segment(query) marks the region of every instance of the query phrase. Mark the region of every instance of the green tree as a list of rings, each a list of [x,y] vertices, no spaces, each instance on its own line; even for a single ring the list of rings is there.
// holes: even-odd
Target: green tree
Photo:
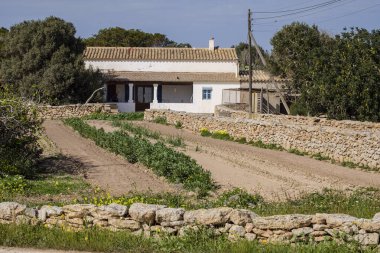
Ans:
[[[11,175],[16,175],[33,176],[35,170],[35,166],[41,153],[41,149],[38,143],[38,135],[41,129],[41,121],[37,116],[36,108],[32,105],[8,92],[6,88],[2,87],[0,90],[0,169],[0,176]]]
[[[236,51],[239,59],[240,69],[243,70],[248,70],[249,66],[249,53],[248,44],[243,42],[241,42],[237,45],[233,45],[232,48],[235,48]],[[252,47],[252,58],[253,68],[256,69],[265,69],[255,48],[256,47]],[[264,50],[260,46],[260,49],[263,54],[264,58],[268,61],[270,56],[268,52]]]
[[[190,47],[191,49],[191,45],[187,43],[177,43],[167,38],[167,36],[163,34],[157,33],[146,33],[140,30],[136,29],[131,29],[127,30],[123,28],[119,27],[112,27],[110,28],[102,29],[95,35],[91,37],[84,40],[85,44],[88,46],[99,46],[110,47],[114,46],[127,47]]]
[[[84,46],[81,40],[75,37],[76,30],[72,24],[55,17],[49,17],[44,20],[32,21],[26,21],[11,27],[9,32],[5,38],[2,51],[3,57],[0,67],[0,82],[3,84],[12,84],[13,93],[33,101],[54,104],[59,104],[73,102],[84,102],[95,88],[100,87],[101,81],[101,74],[90,69],[86,71],[82,57]],[[91,81],[89,84],[83,81]]]
[[[272,38],[273,50],[271,60],[272,71],[292,79],[291,89],[301,95],[292,107],[295,112],[314,115],[326,114],[329,118],[380,121],[380,30],[368,31],[364,29],[353,28],[333,38],[319,31],[318,27],[299,23],[295,23],[290,26],[286,26]]]
[[[2,27],[0,29],[0,54],[1,52],[5,38],[5,37],[8,32],[8,30],[6,28]],[[1,61],[1,57],[0,59]]]
[[[280,31],[275,34],[271,41],[273,48],[270,63],[271,70],[274,74],[293,79],[291,88],[295,91],[300,91],[302,85],[305,83],[309,69],[309,67],[315,60],[313,56],[319,54],[321,49],[333,39],[326,34],[321,32],[317,26],[310,26],[304,23],[295,22],[289,25],[284,26]]]

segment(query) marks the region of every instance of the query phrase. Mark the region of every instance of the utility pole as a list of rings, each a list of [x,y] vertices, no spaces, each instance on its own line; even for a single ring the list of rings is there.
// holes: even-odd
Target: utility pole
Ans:
[[[249,48],[248,46],[249,52],[249,113],[251,116],[252,112],[252,72],[252,38],[251,40],[252,30],[251,28],[252,24],[252,16],[251,18],[252,13],[250,9],[248,11],[248,30]]]
[[[290,110],[284,97],[280,89],[277,84],[274,80],[274,78],[270,73],[270,80],[271,82],[274,86],[277,92],[278,93],[287,113],[290,114]],[[251,29],[250,32],[249,37],[250,43],[249,43],[251,46],[251,39],[252,41],[258,54],[259,54],[262,64],[266,67],[267,65],[267,63],[256,41],[253,35]],[[250,58],[251,60],[251,56],[250,54]],[[251,13],[250,10],[249,12]],[[269,111],[269,108],[268,109]]]

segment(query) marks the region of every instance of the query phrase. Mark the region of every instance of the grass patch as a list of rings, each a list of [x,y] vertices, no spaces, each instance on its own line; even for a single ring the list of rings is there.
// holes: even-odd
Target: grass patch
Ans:
[[[264,143],[260,140],[257,141],[252,141],[248,142],[248,144],[253,146],[255,147],[262,148],[266,149],[277,150],[281,151],[285,149],[281,146],[273,143],[268,144]]]
[[[170,144],[176,147],[185,147],[185,144],[182,138],[178,136],[177,137],[171,136],[167,138],[166,141]]]
[[[153,122],[159,124],[168,125],[167,120],[167,118],[165,117],[158,117],[154,119]]]
[[[176,208],[183,208],[187,210],[201,209],[202,208],[229,207],[243,209],[248,209],[262,216],[267,216],[283,214],[305,214],[328,213],[345,213],[360,218],[372,218],[376,213],[380,212],[380,189],[365,188],[359,189],[349,194],[343,191],[331,190],[326,189],[318,193],[313,193],[305,194],[295,199],[290,199],[278,202],[266,201],[258,194],[250,194],[240,188],[236,188],[225,192],[215,198],[211,198],[199,199],[176,194],[164,193],[166,194],[132,194],[119,197],[113,197],[108,194],[99,194],[95,197],[84,199],[84,203],[91,203],[97,205],[106,205],[112,203],[116,203],[128,206],[134,203],[139,203],[158,204]]]
[[[116,114],[102,113],[95,113],[82,117],[85,120],[143,120],[144,118],[144,113],[142,112],[131,112],[129,113],[120,113]]]
[[[295,148],[292,148],[287,151],[290,153],[295,154],[301,156],[305,156],[309,154],[306,152],[301,151]]]
[[[132,252],[141,253],[150,252],[165,253],[184,252],[195,253],[212,252],[225,253],[272,252],[291,253],[295,252],[310,253],[335,252],[339,253],[358,252],[368,253],[377,252],[376,248],[368,248],[364,249],[360,248],[358,244],[338,244],[333,242],[329,243],[313,244],[299,244],[289,245],[261,244],[257,242],[240,241],[236,242],[230,242],[224,236],[217,237],[212,234],[210,230],[202,229],[196,232],[195,231],[183,237],[162,236],[161,239],[145,238],[141,236],[135,236],[128,232],[121,231],[115,232],[104,230],[89,229],[77,232],[66,231],[61,229],[50,229],[39,226],[28,226],[4,225],[0,224],[0,245],[8,247],[18,247],[45,248],[63,250],[68,250],[106,252]]]
[[[29,186],[26,193],[28,195],[61,195],[59,194],[69,195],[73,193],[77,193],[82,194],[86,193],[90,188],[91,190],[91,185],[82,179],[77,177],[67,176],[61,176],[57,177],[51,176],[41,177],[38,179],[29,181]]]
[[[86,124],[82,119],[76,118],[66,119],[64,122],[78,132],[82,136],[93,140],[99,146],[117,154],[124,156],[129,162],[134,163],[139,162],[143,164],[154,171],[157,175],[166,177],[171,183],[182,183],[185,189],[195,191],[201,196],[205,196],[207,192],[216,188],[209,171],[206,171],[192,159],[188,156],[184,154],[166,146],[161,141],[153,144],[148,140],[142,137],[130,136],[126,132],[119,131],[108,133],[101,129],[99,130]]]
[[[331,160],[330,157],[322,155],[321,153],[316,153],[318,154],[313,154],[311,157],[317,160],[323,161],[327,160]]]

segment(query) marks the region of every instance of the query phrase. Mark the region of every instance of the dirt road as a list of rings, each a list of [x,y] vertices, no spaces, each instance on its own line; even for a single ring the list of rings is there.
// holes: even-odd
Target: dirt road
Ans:
[[[245,189],[252,193],[257,192],[264,196],[265,198],[274,200],[297,196],[302,193],[313,192],[318,191],[324,188],[343,189],[349,189],[357,186],[370,187],[368,186],[380,187],[380,173],[374,173],[351,169],[337,165],[331,164],[325,161],[320,161],[307,157],[299,156],[285,152],[256,148],[252,146],[226,141],[203,137],[187,130],[177,129],[172,126],[168,126],[147,122],[137,122],[134,123],[169,136],[179,136],[185,140],[187,146],[185,152],[193,158],[206,169],[211,171],[213,177],[223,188],[236,187],[240,187]]]
[[[50,121],[44,121],[44,126],[48,137],[56,144],[61,153],[82,163],[86,170],[86,177],[89,182],[100,187],[113,195],[121,195],[131,191],[138,192],[170,192],[178,190],[175,186],[168,184],[165,180],[154,175],[150,170],[139,164],[131,164],[121,157],[112,154],[98,147],[91,141],[81,137],[71,129],[59,121]]]

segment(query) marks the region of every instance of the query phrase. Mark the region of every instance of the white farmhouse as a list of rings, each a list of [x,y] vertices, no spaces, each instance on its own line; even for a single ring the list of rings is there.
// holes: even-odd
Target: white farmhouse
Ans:
[[[164,48],[120,47],[88,47],[84,54],[86,67],[98,69],[107,74],[108,79],[105,85],[105,102],[117,104],[119,111],[126,112],[141,111],[147,109],[167,109],[198,113],[213,113],[216,105],[222,104],[223,89],[240,89],[239,67],[237,53],[234,48],[223,49],[215,48],[213,38],[209,42],[209,48]]]

